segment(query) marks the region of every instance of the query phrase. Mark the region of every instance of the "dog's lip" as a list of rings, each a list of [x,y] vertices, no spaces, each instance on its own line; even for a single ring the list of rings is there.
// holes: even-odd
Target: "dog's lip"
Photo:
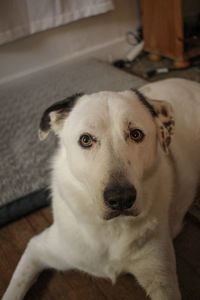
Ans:
[[[106,220],[110,220],[112,219],[120,216],[125,217],[134,217],[138,216],[138,212],[135,210],[113,210],[115,211],[111,211],[106,214],[104,219]]]

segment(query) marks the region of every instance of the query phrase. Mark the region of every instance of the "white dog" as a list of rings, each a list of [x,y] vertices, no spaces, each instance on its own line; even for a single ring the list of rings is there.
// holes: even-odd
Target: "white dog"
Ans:
[[[53,160],[51,183],[54,221],[53,225],[31,240],[17,267],[3,300],[19,300],[23,298],[32,283],[43,269],[48,268],[67,270],[76,268],[97,276],[110,278],[114,283],[119,273],[128,272],[133,274],[152,300],[181,300],[176,272],[176,266],[172,240],[181,230],[183,218],[194,197],[200,173],[200,84],[180,79],[170,79],[146,85],[142,89],[119,92],[101,92],[90,95],[75,95],[48,108],[42,118],[40,128],[40,137],[45,138],[52,129],[59,137],[59,146]]]

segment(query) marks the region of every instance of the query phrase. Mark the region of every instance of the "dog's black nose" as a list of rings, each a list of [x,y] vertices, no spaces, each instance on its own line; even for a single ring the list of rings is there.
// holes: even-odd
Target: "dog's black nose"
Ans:
[[[137,193],[136,190],[133,185],[129,184],[127,185],[122,186],[116,185],[112,185],[106,188],[104,192],[104,200],[107,206],[113,210],[123,210],[130,209],[134,203],[135,202]]]

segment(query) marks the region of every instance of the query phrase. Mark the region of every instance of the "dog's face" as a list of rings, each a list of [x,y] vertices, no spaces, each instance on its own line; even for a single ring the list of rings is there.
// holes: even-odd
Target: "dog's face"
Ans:
[[[145,211],[147,204],[143,201],[144,197],[144,182],[157,169],[159,145],[166,151],[168,150],[173,122],[171,114],[171,109],[168,104],[156,101],[156,106],[149,102],[139,93],[135,93],[132,91],[126,91],[117,93],[111,92],[102,92],[90,95],[83,95],[75,97],[71,97],[67,103],[65,101],[53,106],[44,113],[41,123],[40,134],[46,135],[51,128],[58,134],[66,153],[66,164],[73,177],[83,186],[94,206],[97,214],[103,219],[108,220],[120,216],[127,216],[136,217]]]

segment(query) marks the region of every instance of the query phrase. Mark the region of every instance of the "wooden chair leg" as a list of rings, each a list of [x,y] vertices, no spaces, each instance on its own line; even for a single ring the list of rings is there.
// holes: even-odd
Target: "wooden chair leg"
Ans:
[[[190,66],[190,62],[186,59],[182,58],[183,59],[178,59],[174,61],[174,67],[178,69],[182,69],[186,68]]]
[[[151,53],[150,53],[148,57],[149,57],[150,60],[156,62],[156,61],[160,61],[161,60],[161,56],[157,54]]]

